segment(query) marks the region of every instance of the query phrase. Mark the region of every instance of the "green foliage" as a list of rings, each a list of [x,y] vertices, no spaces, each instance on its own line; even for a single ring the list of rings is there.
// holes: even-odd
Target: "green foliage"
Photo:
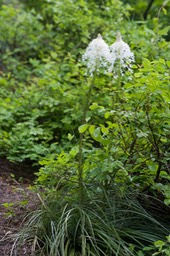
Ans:
[[[16,216],[15,215],[14,208],[13,210],[14,206],[14,203],[10,202],[12,203],[8,203],[6,202],[1,205],[6,209],[5,215],[7,218],[12,217]]]
[[[148,186],[152,185],[160,179],[167,179],[169,159],[168,153],[169,147],[169,127],[170,123],[169,114],[169,88],[168,84],[169,78],[169,64],[162,59],[151,62],[147,59],[144,59],[141,68],[136,71],[133,80],[123,83],[121,88],[117,88],[115,81],[107,87],[97,86],[98,80],[96,82],[96,86],[92,95],[91,104],[87,113],[87,122],[79,127],[79,131],[84,137],[84,144],[83,148],[84,156],[84,178],[88,180],[94,179],[98,182],[109,184],[111,180],[115,179],[121,183],[128,182],[136,185],[143,189]],[[61,173],[57,167],[58,163],[57,156],[54,155],[53,161],[50,160],[44,163],[46,172],[54,165],[56,172]],[[73,139],[67,143],[75,144]],[[70,162],[63,164],[68,166],[68,171]],[[42,170],[39,177],[44,174]],[[77,127],[76,128],[72,134],[75,134]]]
[[[47,0],[43,1],[21,0],[2,5],[0,11],[0,50],[1,56],[0,73],[0,155],[17,162],[28,161],[41,166],[36,184],[49,194],[41,209],[33,215],[23,238],[32,238],[36,253],[52,255],[120,255],[147,255],[151,252],[162,255],[167,255],[168,242],[163,240],[170,232],[159,219],[160,212],[156,218],[149,207],[152,203],[141,200],[140,193],[144,191],[160,197],[166,206],[159,202],[168,212],[169,206],[169,167],[170,89],[170,46],[167,39],[169,31],[168,17],[169,1],[162,5],[162,1],[155,1],[145,18],[141,17],[148,6],[143,2],[113,0],[95,1]],[[111,74],[101,74],[97,77],[89,77],[81,59],[82,54],[88,43],[100,33],[110,46],[113,42],[117,31],[121,32],[125,41],[131,46],[136,62],[133,66],[133,75],[128,72],[122,77]],[[137,195],[127,194],[127,189],[133,191]],[[135,19],[130,19],[134,15]]]
[[[169,256],[170,254],[170,235],[165,237],[167,238],[164,240],[159,240],[154,242],[154,244],[148,247],[144,247],[143,252],[142,251],[138,252],[138,254],[139,256],[142,255],[140,256],[146,255],[142,253],[148,253],[146,252],[153,253],[149,255],[156,256],[156,255]]]
[[[29,59],[34,58],[38,58],[43,57],[44,53],[46,50],[45,46],[47,39],[47,32],[44,33],[44,27],[41,21],[41,16],[32,11],[28,13],[18,8],[3,5],[0,11],[0,18],[1,16],[0,24],[1,34],[0,39],[1,45],[0,44],[1,59],[1,71],[7,73],[11,74],[20,80],[25,78],[29,75],[31,75],[31,68],[29,64]]]
[[[66,140],[68,133],[74,131],[77,133],[76,129],[80,123],[81,113],[80,102],[82,99],[78,89],[79,87],[79,83],[73,87],[67,84],[68,79],[72,78],[72,74],[67,74],[68,78],[64,81],[54,73],[54,69],[55,63],[48,63],[43,69],[45,77],[38,80],[30,81],[30,85],[26,86],[21,83],[16,87],[5,77],[1,79],[1,88],[0,92],[1,100],[0,106],[1,110],[1,131],[0,146],[2,149],[1,154],[7,154],[9,159],[16,161],[22,161],[26,159],[30,159],[36,161],[40,160],[40,156],[44,156],[55,150],[55,152],[59,152],[61,145],[60,144],[58,151],[56,145],[59,141]],[[78,94],[80,98],[73,106],[73,104],[78,98]],[[82,96],[85,94],[82,90]]]
[[[24,4],[32,10],[22,10],[22,5],[3,5],[0,11],[1,21],[1,34],[0,38],[1,44],[0,48],[2,61],[1,66],[0,92],[1,100],[1,130],[0,141],[1,155],[5,155],[10,159],[14,161],[22,161],[29,159],[36,162],[44,156],[54,152],[54,147],[57,143],[56,153],[59,153],[60,149],[64,147],[69,149],[74,146],[78,138],[78,128],[81,124],[82,112],[82,106],[85,101],[85,96],[88,89],[88,84],[83,76],[86,71],[80,62],[80,57],[83,48],[87,46],[89,39],[95,37],[98,32],[104,34],[111,45],[115,36],[116,30],[120,30],[127,39],[135,52],[136,60],[140,65],[142,61],[143,57],[153,60],[160,57],[168,59],[169,45],[162,36],[167,33],[168,29],[163,27],[155,20],[152,26],[146,23],[140,24],[134,22],[128,21],[129,13],[131,9],[129,5],[124,5],[119,1],[91,2],[82,1],[73,3],[69,0],[62,3],[61,1],[44,1],[38,6],[32,1],[28,1]],[[104,77],[100,77],[97,81],[94,90],[92,101],[96,104],[100,103],[100,110],[96,109],[92,112],[93,118],[93,125],[101,124],[103,130],[106,129],[102,111],[106,111],[104,108],[107,101],[110,101],[108,93],[111,89],[111,85],[107,86],[108,78]],[[66,139],[69,132],[74,137],[71,142]],[[98,138],[99,127],[95,127],[95,137]],[[90,126],[91,135],[94,126]],[[162,62],[159,66],[163,66]]]
[[[130,4],[132,9],[132,15],[134,19],[139,20],[147,19],[151,20],[154,17],[158,15],[160,15],[159,12],[163,12],[161,14],[161,19],[163,15],[168,15],[169,7],[170,7],[169,0],[165,1],[159,0],[155,0],[145,1],[145,2],[141,0],[137,1],[133,0],[122,0],[122,2]],[[164,22],[167,22],[168,19],[164,19]]]
[[[154,245],[156,249],[158,252],[157,252],[152,255],[162,255],[169,256],[170,254],[170,235],[166,237],[167,241],[166,242],[159,240],[155,242],[154,241]]]
[[[166,173],[165,178],[167,181],[167,183],[166,184],[160,183],[155,184],[155,186],[154,186],[159,192],[163,194],[164,198],[164,201],[165,205],[170,205],[170,188],[168,180],[169,182],[169,177]]]

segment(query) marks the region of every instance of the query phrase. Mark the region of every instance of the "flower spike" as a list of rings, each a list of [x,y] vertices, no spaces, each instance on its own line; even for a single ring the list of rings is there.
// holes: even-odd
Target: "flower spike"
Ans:
[[[123,73],[123,69],[126,69],[131,72],[131,64],[134,63],[134,55],[131,51],[129,45],[123,41],[120,33],[117,33],[116,40],[110,47],[111,55],[111,67],[110,71],[112,71],[115,63],[115,58],[119,63],[121,71],[121,73]]]
[[[88,46],[83,56],[83,61],[86,61],[87,65],[87,67],[91,76],[93,76],[93,75],[95,71],[99,71],[99,68],[103,68],[105,69],[108,67],[110,59],[110,51],[109,47],[105,42],[100,34],[98,34],[97,38],[92,40]]]

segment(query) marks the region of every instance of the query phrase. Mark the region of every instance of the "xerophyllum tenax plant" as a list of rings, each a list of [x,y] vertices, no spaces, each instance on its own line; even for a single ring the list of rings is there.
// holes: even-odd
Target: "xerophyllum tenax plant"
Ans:
[[[102,38],[100,34],[98,34],[97,38],[92,40],[88,46],[85,53],[82,58],[86,63],[90,76],[94,76],[89,87],[83,113],[82,125],[79,128],[80,135],[79,144],[79,152],[78,173],[78,178],[80,201],[83,202],[84,196],[84,190],[83,169],[83,133],[81,130],[82,127],[86,129],[87,128],[86,117],[86,116],[89,106],[91,94],[95,81],[96,73],[101,69],[99,68],[104,68],[104,70],[107,70],[110,62],[110,52],[109,47]]]
[[[98,69],[100,68],[104,68],[106,71],[108,68],[108,66],[110,62],[110,51],[109,47],[102,38],[102,37],[99,33],[97,37],[97,38],[92,40],[88,46],[82,58],[84,62],[85,61],[86,62],[88,70],[90,74],[90,76],[93,76],[94,73],[100,70]],[[112,61],[113,63],[113,60]]]
[[[83,202],[84,195],[84,191],[85,185],[84,187],[83,170],[83,133],[88,129],[88,125],[86,119],[87,112],[89,107],[90,99],[93,87],[94,87],[96,75],[100,70],[100,68],[103,68],[104,72],[112,71],[116,77],[118,77],[117,83],[119,86],[123,72],[122,69],[127,68],[129,71],[131,62],[134,60],[134,56],[131,52],[129,47],[126,43],[122,41],[120,34],[118,34],[116,42],[109,47],[102,38],[100,34],[99,34],[96,39],[93,39],[88,46],[82,58],[86,62],[88,70],[90,74],[93,78],[89,86],[85,103],[83,114],[82,124],[79,128],[80,137],[79,142],[79,147],[78,178],[80,201]]]
[[[123,41],[120,33],[117,33],[116,42],[113,43],[110,47],[110,61],[111,65],[109,69],[110,72],[114,72],[117,70],[120,75],[123,75],[124,70],[126,70],[130,72],[132,72],[131,66],[132,68],[132,63],[134,63],[134,55],[131,51],[129,45]],[[116,69],[118,68],[119,70]]]

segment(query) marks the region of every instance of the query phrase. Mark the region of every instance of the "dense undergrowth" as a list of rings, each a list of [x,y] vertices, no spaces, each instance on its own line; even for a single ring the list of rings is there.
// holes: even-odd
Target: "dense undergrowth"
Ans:
[[[140,1],[135,5],[134,1],[74,1],[68,0],[62,1],[50,0],[40,1],[38,5],[32,1],[23,0],[0,5],[0,50],[1,54],[0,75],[0,155],[14,162],[28,162],[39,167],[35,188],[43,187],[44,193],[40,195],[42,206],[29,218],[25,229],[20,232],[15,241],[16,256],[18,245],[31,240],[33,242],[35,255],[79,255],[83,256],[90,255],[139,255],[170,255],[169,246],[170,225],[168,223],[169,219],[170,189],[169,183],[170,179],[169,137],[170,131],[170,58],[169,29],[168,22],[170,5],[169,1],[152,1],[152,8]],[[91,77],[82,56],[91,40],[100,33],[109,46],[114,42],[118,31],[122,34],[123,40],[128,43],[135,57],[135,62],[131,65],[132,73],[127,65],[123,73],[119,68],[104,72],[105,67]]]

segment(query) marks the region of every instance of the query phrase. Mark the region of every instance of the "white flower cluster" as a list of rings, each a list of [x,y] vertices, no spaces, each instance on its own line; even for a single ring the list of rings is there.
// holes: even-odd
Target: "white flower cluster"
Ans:
[[[89,46],[88,46],[84,55],[83,56],[83,61],[87,61],[87,65],[90,75],[93,75],[94,72],[99,70],[98,69],[102,67],[106,68],[110,59],[110,52],[109,47],[102,38],[100,34],[98,34],[98,37],[90,42]]]
[[[85,53],[83,56],[83,61],[86,61],[87,65],[87,67],[91,76],[92,76],[94,72],[99,70],[99,68],[103,67],[106,71],[115,73],[114,68],[116,71],[116,64],[118,64],[121,74],[123,74],[123,70],[125,69],[131,72],[131,65],[134,61],[134,55],[131,51],[129,45],[123,41],[120,34],[118,32],[116,41],[109,47],[102,38],[100,34],[96,39],[92,40],[87,48]]]
[[[118,62],[118,63],[121,73],[123,73],[122,69],[126,69],[131,72],[131,63],[135,62],[134,61],[134,55],[131,51],[129,45],[122,40],[120,33],[117,34],[116,42],[115,42],[110,46],[111,56],[111,66],[110,70],[112,71],[114,69],[115,61],[116,59]]]

